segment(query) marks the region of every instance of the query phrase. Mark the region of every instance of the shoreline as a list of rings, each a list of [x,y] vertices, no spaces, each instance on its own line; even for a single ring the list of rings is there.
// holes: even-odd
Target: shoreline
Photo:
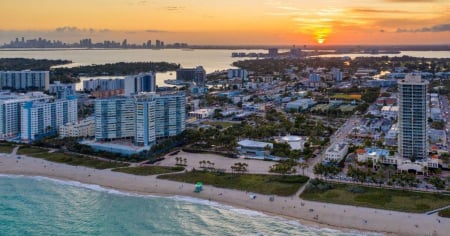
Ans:
[[[256,211],[267,215],[296,221],[307,227],[336,229],[344,232],[377,233],[389,235],[447,235],[450,219],[437,216],[437,214],[430,215],[400,212],[352,206],[340,205],[302,200],[298,196],[284,197],[275,196],[275,201],[269,201],[270,195],[255,194],[257,199],[250,199],[248,192],[228,189],[223,189],[205,185],[203,191],[199,193],[192,192],[196,185],[159,179],[154,176],[139,176],[105,170],[98,170],[80,166],[72,166],[64,164],[50,162],[40,159],[21,155],[22,159],[16,159],[16,155],[0,154],[0,173],[12,175],[39,176],[65,181],[72,181],[99,186],[106,189],[117,190],[122,192],[141,195],[167,197],[191,197],[215,202],[234,207]]]

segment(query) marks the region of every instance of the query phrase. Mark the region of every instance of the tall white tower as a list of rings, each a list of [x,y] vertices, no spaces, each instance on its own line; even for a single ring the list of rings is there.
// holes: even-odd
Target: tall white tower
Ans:
[[[398,81],[399,103],[399,126],[398,147],[399,153],[403,158],[424,159],[428,157],[428,148],[427,115],[428,106],[427,99],[427,89],[428,81],[422,79],[420,75],[408,74],[405,79]]]

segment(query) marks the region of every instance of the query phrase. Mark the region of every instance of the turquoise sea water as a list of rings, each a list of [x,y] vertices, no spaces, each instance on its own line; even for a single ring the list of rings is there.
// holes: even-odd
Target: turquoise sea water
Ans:
[[[369,233],[353,232],[341,232],[336,230],[315,228],[304,226],[296,222],[277,217],[269,216],[253,211],[235,208],[204,200],[186,197],[163,197],[134,195],[104,188],[94,185],[81,184],[77,182],[56,180],[43,177],[28,177],[22,176],[0,175],[0,235],[71,235],[75,236],[88,235],[215,235],[343,235],[370,235]]]

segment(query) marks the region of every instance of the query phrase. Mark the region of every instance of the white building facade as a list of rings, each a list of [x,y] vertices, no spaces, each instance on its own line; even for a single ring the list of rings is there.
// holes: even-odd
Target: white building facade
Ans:
[[[56,134],[60,126],[70,122],[77,122],[78,117],[77,112],[77,99],[73,96],[65,100],[58,100],[47,102],[27,102],[22,105],[21,112],[21,134],[20,139],[24,142],[31,142],[36,141],[46,136]]]
[[[141,92],[156,92],[156,77],[155,73],[151,72],[146,72],[148,73],[141,73],[137,75],[129,76],[124,79],[124,88],[125,94],[126,96],[135,95]]]
[[[95,105],[95,139],[98,141],[108,141],[129,138],[137,146],[150,146],[154,144],[157,138],[168,137],[177,135],[185,130],[186,120],[186,99],[183,93],[160,95],[152,93],[142,93],[132,97],[122,97],[107,99],[96,100]]]
[[[335,143],[326,150],[324,160],[327,161],[331,161],[338,162],[342,160],[344,158],[348,151],[348,144],[344,143]]]
[[[19,135],[21,130],[21,108],[23,104],[27,102],[38,101],[46,101],[51,99],[52,97],[45,94],[41,92],[33,92],[25,94],[8,93],[0,93],[0,139],[5,139],[15,137]]]
[[[427,94],[428,81],[422,79],[420,75],[407,74],[405,79],[398,81],[399,107],[399,114],[398,121],[399,125],[398,146],[399,154],[404,158],[424,159],[428,157],[428,138],[427,113],[428,109]]]
[[[49,88],[49,71],[36,71],[24,70],[22,71],[0,71],[0,90],[9,90],[16,91],[14,90],[27,91],[47,91]]]
[[[95,135],[95,121],[94,117],[90,117],[75,123],[68,123],[59,127],[59,135],[61,138],[70,137],[91,137]]]

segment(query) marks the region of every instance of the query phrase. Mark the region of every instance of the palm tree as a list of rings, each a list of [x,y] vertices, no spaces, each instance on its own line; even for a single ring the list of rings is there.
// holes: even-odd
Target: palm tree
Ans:
[[[303,162],[298,164],[299,166],[302,170],[302,175],[304,175],[305,168],[306,170],[309,166],[308,163],[304,162]]]
[[[199,161],[200,168],[202,168],[203,161]]]
[[[210,168],[211,162],[208,160],[206,163],[208,164],[208,168]]]
[[[179,163],[179,157],[175,157],[176,163],[177,166]]]
[[[184,158],[183,160],[184,162],[185,167],[187,164],[187,158]],[[180,160],[181,162],[181,158],[180,156]]]
[[[232,171],[232,172],[233,176],[236,170],[236,166],[232,166],[230,167]]]

